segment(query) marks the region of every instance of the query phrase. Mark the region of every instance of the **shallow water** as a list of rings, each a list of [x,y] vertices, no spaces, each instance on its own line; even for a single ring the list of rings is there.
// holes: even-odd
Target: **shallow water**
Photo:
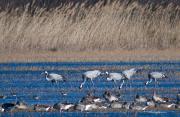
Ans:
[[[63,113],[57,112],[30,112],[28,113],[28,117],[47,117],[62,116],[60,117],[70,116],[77,117],[81,116],[96,117],[94,116],[99,117],[99,116],[106,117],[112,116],[117,117],[117,116],[124,117],[160,117],[158,116],[167,117],[179,117],[180,113],[180,112],[174,111],[157,111],[159,112],[151,111],[148,111],[144,112],[107,112],[109,113],[105,112],[89,112],[91,113],[83,112],[61,112]],[[11,116],[15,116],[20,117],[24,116],[26,117],[27,115],[27,113],[21,112],[17,112],[15,113],[4,113],[0,114],[0,116],[4,117]]]
[[[77,102],[90,91],[94,91],[96,96],[102,96],[105,90],[109,90],[113,92],[119,92],[122,96],[122,100],[133,101],[134,97],[137,93],[141,95],[152,96],[154,90],[160,95],[173,98],[176,98],[176,94],[180,91],[180,62],[170,62],[164,61],[166,62],[75,62],[53,63],[4,63],[0,64],[0,95],[4,95],[8,97],[5,99],[0,99],[0,103],[9,102],[14,102],[17,100],[22,100],[30,105],[37,104],[47,104],[52,105],[57,102],[70,102],[75,103]],[[94,80],[95,85],[93,88],[91,82],[87,82],[82,90],[79,89],[79,86],[82,81],[81,75],[84,71],[88,70],[97,69],[104,71],[103,72],[107,71],[112,72],[122,72],[120,71],[134,67],[144,67],[142,73],[136,75],[129,81],[125,83],[124,87],[120,90],[114,86],[113,82],[108,82],[104,77],[100,77]],[[158,88],[156,89],[154,88],[155,84],[153,83],[145,87],[144,84],[148,79],[147,77],[147,73],[152,71],[158,71],[165,72],[169,78],[163,81],[159,81]],[[47,81],[41,73],[45,70],[56,73],[61,74],[67,77],[67,82],[55,84],[54,85]],[[103,114],[107,116],[114,115],[124,115],[133,114],[137,116],[147,116],[148,112],[134,113],[99,113],[83,113],[73,112],[78,116],[81,114],[88,114],[85,116],[94,116],[93,114],[97,116]],[[29,116],[38,116],[44,114],[41,116],[49,116],[49,114],[55,115],[60,113],[55,112],[51,113],[34,113],[30,112]],[[19,112],[12,115],[13,116],[24,116],[28,113]],[[70,115],[74,115],[72,111],[71,113],[63,112],[61,116]],[[9,115],[10,117],[12,113],[1,113],[2,116]],[[162,116],[164,116],[168,113],[176,115],[177,112],[165,112],[166,114]],[[40,99],[35,101],[34,96],[40,97]],[[158,115],[153,112],[152,116]],[[66,96],[61,93],[67,93]]]

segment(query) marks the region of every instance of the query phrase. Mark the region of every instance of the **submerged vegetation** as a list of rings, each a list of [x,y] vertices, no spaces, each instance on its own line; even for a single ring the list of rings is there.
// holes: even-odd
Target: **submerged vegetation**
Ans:
[[[5,52],[20,51],[36,51],[45,50],[56,51],[60,50],[71,51],[112,50],[147,49],[161,49],[180,48],[180,5],[179,1],[174,0],[169,0],[165,1],[161,0],[157,1],[149,0],[144,1],[138,0],[5,0],[7,1],[2,0],[0,3],[0,50]]]

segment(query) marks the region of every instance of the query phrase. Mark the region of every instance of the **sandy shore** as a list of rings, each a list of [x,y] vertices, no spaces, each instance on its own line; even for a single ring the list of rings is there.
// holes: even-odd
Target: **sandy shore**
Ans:
[[[122,50],[108,51],[99,51],[79,52],[66,52],[62,51],[52,52],[47,51],[37,52],[16,52],[12,53],[2,52],[0,54],[0,60],[1,64],[3,62],[66,62],[90,61],[167,61],[180,60],[180,50],[176,49],[172,49],[170,50],[137,50],[131,51]]]

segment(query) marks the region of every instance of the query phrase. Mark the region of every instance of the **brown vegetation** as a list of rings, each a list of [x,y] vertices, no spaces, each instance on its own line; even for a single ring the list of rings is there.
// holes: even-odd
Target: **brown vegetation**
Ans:
[[[44,7],[37,7],[36,0],[34,0],[34,4],[27,3],[20,6],[15,7],[7,2],[1,2],[0,23],[0,50],[4,52],[21,51],[28,50],[34,51],[45,50],[56,51],[60,50],[71,51],[103,50],[109,50],[144,49],[159,49],[180,48],[180,8],[179,4],[174,4],[174,2],[166,4],[141,3],[136,0],[125,0],[127,1],[119,0],[105,0],[97,1],[90,5],[89,0],[78,2],[73,2],[69,0],[69,2],[59,4],[59,6],[53,7],[52,3],[48,7],[47,2]],[[5,3],[6,8],[2,7]],[[17,2],[17,0],[12,0]]]
[[[66,51],[59,52],[61,51],[55,52],[46,52],[48,51],[40,52],[28,52],[8,53],[0,53],[0,62],[76,62],[95,61],[171,61],[175,60],[176,61],[180,60],[180,55],[178,50],[176,49],[168,50],[170,49],[166,50],[133,50],[129,51],[125,50],[121,50],[101,51],[96,51],[72,52],[64,52]]]

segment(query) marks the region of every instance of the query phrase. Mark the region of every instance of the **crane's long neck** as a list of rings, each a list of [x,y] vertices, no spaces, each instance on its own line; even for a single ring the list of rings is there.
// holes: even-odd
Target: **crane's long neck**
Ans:
[[[122,74],[123,76],[125,80],[127,80],[131,78],[127,77],[127,75],[123,73]]]
[[[49,74],[47,73],[45,73],[46,80],[48,78]]]

